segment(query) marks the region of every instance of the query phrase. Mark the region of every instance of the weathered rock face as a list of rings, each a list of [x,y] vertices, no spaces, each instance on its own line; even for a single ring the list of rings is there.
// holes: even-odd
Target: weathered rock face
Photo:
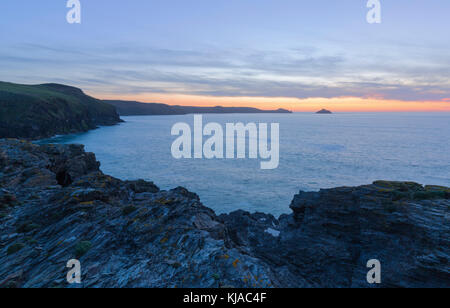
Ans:
[[[442,187],[424,187],[411,183],[378,182],[372,185],[353,188],[340,188],[311,193],[300,192],[291,204],[294,214],[276,218],[267,214],[239,211],[217,217],[213,211],[203,206],[197,195],[182,188],[162,192],[153,183],[142,181],[122,181],[103,174],[93,154],[84,152],[83,147],[78,145],[39,146],[16,140],[0,140],[0,287],[66,287],[67,260],[76,258],[82,262],[82,287],[319,287],[369,287],[366,281],[368,259],[379,259],[382,265],[382,287],[399,286],[403,287],[428,286],[449,287],[449,189]]]
[[[382,287],[450,287],[450,220],[450,190],[444,187],[430,186],[424,187],[415,183],[380,182],[370,185],[358,187],[347,187],[324,190],[317,192],[301,192],[294,197],[291,205],[294,215],[282,215],[278,221],[269,215],[238,212],[220,217],[227,226],[235,244],[246,246],[250,254],[265,261],[271,268],[283,286],[294,287],[367,287],[367,262],[372,259],[378,259],[382,265]],[[272,239],[267,233],[267,230],[278,231]]]
[[[225,226],[218,222],[213,211],[203,206],[196,195],[182,188],[162,192],[152,183],[141,181],[121,181],[105,175],[101,172],[93,154],[85,153],[82,146],[39,146],[15,140],[0,140],[0,199],[1,203],[0,230],[0,287],[51,287],[66,286],[67,261],[77,257],[82,263],[83,287],[211,287],[230,286],[243,287],[249,285],[270,286],[270,268],[261,261],[225,245],[226,233]]]

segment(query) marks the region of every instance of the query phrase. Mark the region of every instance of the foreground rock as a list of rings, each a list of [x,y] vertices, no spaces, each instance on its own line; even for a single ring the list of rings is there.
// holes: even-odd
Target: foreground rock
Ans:
[[[242,253],[239,249],[226,246],[226,230],[224,225],[219,223],[213,211],[203,206],[196,195],[182,188],[161,192],[154,184],[142,181],[124,182],[105,175],[99,171],[94,155],[84,152],[82,146],[39,146],[15,140],[0,140],[1,225],[0,234],[0,287],[63,287],[68,285],[66,281],[66,264],[69,259],[77,258],[82,262],[83,287],[210,287],[231,286],[242,287],[248,285],[269,286],[271,280],[269,267],[261,261]]]
[[[282,215],[278,221],[270,215],[239,212],[219,217],[227,226],[229,233],[234,242],[247,248],[248,253],[266,262],[270,267],[282,286],[293,287],[367,287],[367,262],[372,259],[378,259],[382,265],[382,287],[450,287],[450,269],[449,265],[450,249],[450,190],[444,187],[430,186],[425,188],[414,183],[376,182],[372,185],[330,189],[317,192],[301,192],[295,196],[291,205],[294,215]],[[268,230],[275,235],[270,237]]]
[[[216,216],[213,211],[203,206],[197,195],[182,188],[162,192],[152,183],[141,181],[122,181],[103,174],[93,154],[85,153],[81,145],[39,146],[16,140],[0,140],[0,287],[66,287],[66,261],[76,258],[82,262],[82,287],[360,287],[368,287],[366,280],[368,259],[379,259],[382,264],[382,287],[449,286],[449,189],[442,187],[425,187],[412,183],[378,182],[372,185],[352,188],[340,188],[296,195],[291,205],[293,215],[284,215],[278,219],[266,214],[239,211],[226,215]]]

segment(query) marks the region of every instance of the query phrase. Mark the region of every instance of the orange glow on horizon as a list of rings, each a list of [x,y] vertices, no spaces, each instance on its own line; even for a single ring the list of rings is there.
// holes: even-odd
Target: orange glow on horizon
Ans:
[[[129,95],[111,95],[93,94],[93,96],[101,99],[122,100],[137,101],[147,103],[161,103],[170,105],[193,106],[211,107],[215,106],[232,107],[253,107],[266,110],[272,110],[281,108],[290,110],[296,112],[314,112],[324,108],[337,112],[410,112],[441,111],[450,112],[450,102],[446,100],[442,101],[408,101],[390,100],[377,98],[340,97],[332,98],[311,98],[303,99],[283,97],[278,98],[258,97],[220,97],[173,94],[150,93],[149,94]]]

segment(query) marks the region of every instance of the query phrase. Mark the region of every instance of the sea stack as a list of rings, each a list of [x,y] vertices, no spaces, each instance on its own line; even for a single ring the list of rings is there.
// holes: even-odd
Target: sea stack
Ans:
[[[317,112],[315,113],[318,114],[332,114],[332,112],[326,109],[323,109]]]

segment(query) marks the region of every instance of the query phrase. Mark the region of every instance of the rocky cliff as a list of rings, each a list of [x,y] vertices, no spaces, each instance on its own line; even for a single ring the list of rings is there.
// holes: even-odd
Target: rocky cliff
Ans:
[[[425,187],[415,183],[379,182],[366,186],[337,188],[315,192],[301,192],[295,196],[291,205],[293,213],[276,218],[267,214],[239,211],[226,215],[216,216],[214,212],[202,205],[197,195],[181,188],[163,192],[152,183],[143,181],[122,181],[103,174],[93,154],[84,152],[82,145],[35,145],[24,141],[3,139],[0,143],[0,287],[66,287],[67,260],[75,258],[82,262],[82,287],[370,287],[366,280],[368,259],[379,259],[382,265],[382,287],[450,287],[449,258],[449,223],[450,189],[433,185]]]
[[[121,121],[114,107],[101,101],[86,95],[80,89],[68,86],[56,84],[30,85],[22,85],[10,83],[0,82],[0,138],[21,138],[32,139],[47,138],[59,134],[66,134],[86,131],[101,125],[113,125]]]

